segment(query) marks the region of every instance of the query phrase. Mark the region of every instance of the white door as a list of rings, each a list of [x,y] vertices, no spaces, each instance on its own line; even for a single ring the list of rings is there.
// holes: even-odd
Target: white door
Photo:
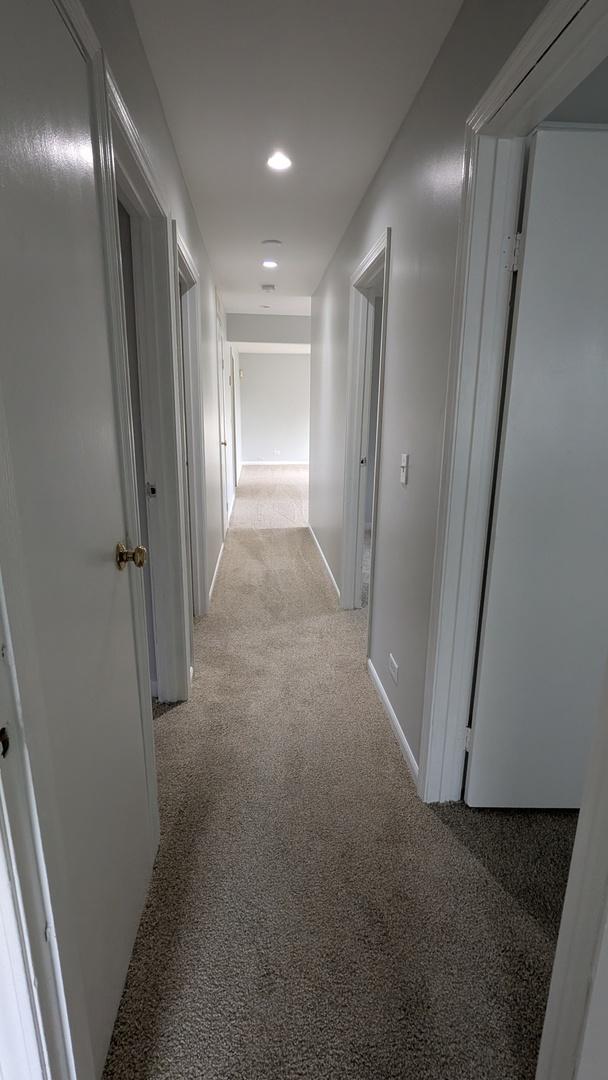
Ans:
[[[465,801],[474,806],[579,807],[593,726],[599,713],[603,673],[608,649],[608,130],[546,130],[537,133],[532,142],[525,213],[523,262],[519,274],[479,659]]]
[[[24,714],[60,955],[80,1079],[90,1076],[83,1047],[89,1039],[96,1072],[101,1072],[150,875],[155,843],[155,825],[150,807],[144,749],[150,706],[140,700],[136,653],[146,661],[145,626],[136,626],[132,602],[143,613],[143,588],[133,565],[119,573],[114,558],[117,541],[137,543],[139,537],[127,535],[122,461],[114,390],[100,206],[101,183],[95,164],[91,70],[52,0],[10,0],[4,7],[0,52],[3,92],[0,114],[2,246],[0,398],[6,418],[3,440],[7,443],[14,501],[0,508],[5,522],[0,535],[6,551],[18,549],[24,576],[6,581],[9,622],[21,622],[20,611],[27,609],[31,627],[30,655],[15,647],[16,671],[25,684],[35,677],[41,689],[45,714]],[[49,756],[41,756],[36,731],[43,727]],[[75,963],[81,973],[82,995],[70,980]],[[11,769],[10,752],[2,769]],[[59,829],[50,829],[55,814]]]

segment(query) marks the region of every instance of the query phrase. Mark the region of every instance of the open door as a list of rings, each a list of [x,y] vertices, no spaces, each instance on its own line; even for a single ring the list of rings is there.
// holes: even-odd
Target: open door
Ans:
[[[68,25],[51,0],[10,0],[4,5],[0,57],[4,89],[0,131],[5,167],[2,184],[2,358],[0,362],[0,440],[2,452],[0,558],[24,735],[31,767],[52,916],[46,926],[47,950],[58,950],[76,1076],[86,1080],[101,1073],[152,868],[157,831],[142,570],[131,562],[120,572],[115,557],[118,542],[131,549],[140,542],[129,422],[127,366],[120,320],[117,219],[100,55]],[[9,732],[15,743],[1,764],[4,790],[10,792],[21,736],[16,724]],[[111,294],[119,317],[109,318]]]
[[[608,639],[608,130],[541,130],[532,138],[520,267],[512,331],[478,657],[472,733],[465,792],[466,801],[473,806],[569,808],[579,807],[592,730],[599,710]]]

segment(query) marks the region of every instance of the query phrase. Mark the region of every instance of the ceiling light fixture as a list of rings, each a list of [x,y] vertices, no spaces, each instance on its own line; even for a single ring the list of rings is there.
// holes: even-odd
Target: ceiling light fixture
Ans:
[[[276,171],[284,171],[290,168],[292,164],[291,160],[282,150],[275,150],[272,155],[268,158],[267,163],[268,167]]]
[[[274,260],[268,259],[263,261],[262,265],[265,269],[272,270],[278,268],[278,263]]]
[[[271,239],[266,239],[262,241],[262,245],[273,245],[282,246],[282,241],[278,239],[274,239],[270,238]]]
[[[277,287],[273,284],[267,283],[262,283],[261,286],[262,291],[267,292],[274,292],[276,288]]]

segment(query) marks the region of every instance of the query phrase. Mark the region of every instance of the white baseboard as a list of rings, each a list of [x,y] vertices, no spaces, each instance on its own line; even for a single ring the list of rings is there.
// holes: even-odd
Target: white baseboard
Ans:
[[[276,459],[274,460],[248,460],[242,462],[242,466],[259,465],[270,465],[274,466],[289,465],[309,466],[309,462],[306,460],[290,460]]]
[[[310,533],[316,546],[332,584],[337,594],[338,598],[340,598],[340,590],[329,565],[319,542],[311,525],[309,523],[308,528]]]
[[[409,745],[377,672],[370,658],[368,658],[367,663],[370,674],[385,711],[390,721],[404,758],[411,774],[414,780],[418,781],[419,766]]]
[[[211,601],[220,565],[224,550],[224,543],[222,543],[218,557],[212,580],[211,585],[209,591],[209,601]]]

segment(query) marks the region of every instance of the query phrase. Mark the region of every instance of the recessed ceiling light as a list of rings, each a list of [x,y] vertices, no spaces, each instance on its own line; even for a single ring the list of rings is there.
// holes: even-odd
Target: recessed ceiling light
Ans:
[[[278,268],[278,263],[274,260],[268,259],[263,261],[262,266],[266,269],[272,270]]]
[[[267,161],[267,166],[276,171],[284,171],[290,168],[292,164],[291,160],[282,150],[275,150]]]

